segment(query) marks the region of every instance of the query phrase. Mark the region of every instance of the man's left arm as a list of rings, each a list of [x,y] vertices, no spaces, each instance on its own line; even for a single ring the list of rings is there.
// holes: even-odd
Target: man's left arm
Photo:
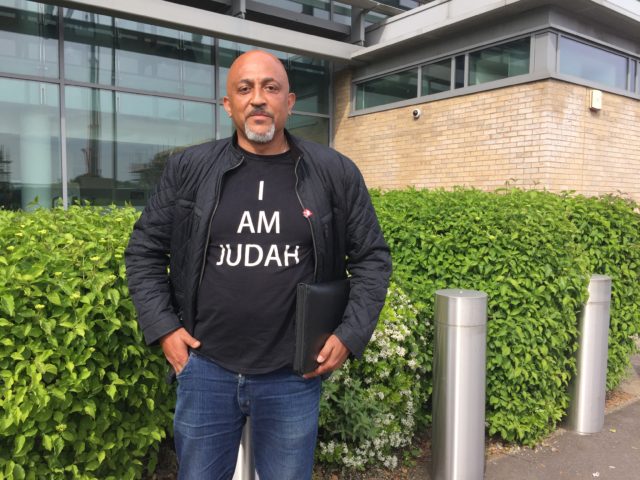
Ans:
[[[368,191],[361,174],[355,165],[349,162],[352,169],[344,185],[346,215],[346,245],[347,269],[350,275],[351,288],[348,302],[342,323],[327,341],[320,353],[317,360],[320,365],[316,370],[304,376],[307,378],[328,373],[340,367],[349,356],[360,358],[376,327],[379,315],[385,301],[391,270],[391,259],[388,246],[385,241]]]

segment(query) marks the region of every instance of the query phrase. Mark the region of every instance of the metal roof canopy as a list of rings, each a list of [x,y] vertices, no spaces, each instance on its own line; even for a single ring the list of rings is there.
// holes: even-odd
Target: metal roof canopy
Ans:
[[[61,0],[55,1],[45,0],[45,2],[65,7],[105,14],[199,33],[255,46],[323,58],[334,61],[352,63],[351,56],[362,47],[347,43],[282,28],[241,19],[231,16],[160,0]]]

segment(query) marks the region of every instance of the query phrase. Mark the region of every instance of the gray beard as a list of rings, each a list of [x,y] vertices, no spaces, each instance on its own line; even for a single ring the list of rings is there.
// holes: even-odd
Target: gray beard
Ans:
[[[251,130],[249,126],[246,120],[244,127],[245,134],[248,140],[256,143],[265,144],[270,142],[273,140],[275,133],[275,125],[276,124],[272,123],[269,129],[266,133],[261,134]]]

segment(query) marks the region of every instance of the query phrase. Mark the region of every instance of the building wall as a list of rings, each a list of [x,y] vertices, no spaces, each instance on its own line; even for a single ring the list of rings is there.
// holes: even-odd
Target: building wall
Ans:
[[[622,192],[640,202],[640,101],[604,92],[602,111],[594,112],[589,109],[590,88],[554,80],[545,80],[379,112],[365,115],[349,116],[351,76],[347,70],[336,76],[334,147],[355,161],[360,167],[369,186],[395,190],[409,185],[431,188],[437,187],[472,186],[490,190],[508,185],[526,188],[546,188],[552,191],[572,190],[589,195]],[[411,111],[416,107],[422,110],[421,118],[414,120]]]

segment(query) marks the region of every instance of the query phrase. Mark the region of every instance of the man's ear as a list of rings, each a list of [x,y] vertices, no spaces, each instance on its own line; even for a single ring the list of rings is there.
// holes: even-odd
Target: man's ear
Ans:
[[[296,96],[295,93],[291,92],[289,92],[288,95],[288,113],[291,114],[294,105],[296,100]]]
[[[230,102],[229,98],[226,96],[224,96],[223,99],[223,105],[225,110],[229,116],[230,118],[232,115],[232,114]]]

